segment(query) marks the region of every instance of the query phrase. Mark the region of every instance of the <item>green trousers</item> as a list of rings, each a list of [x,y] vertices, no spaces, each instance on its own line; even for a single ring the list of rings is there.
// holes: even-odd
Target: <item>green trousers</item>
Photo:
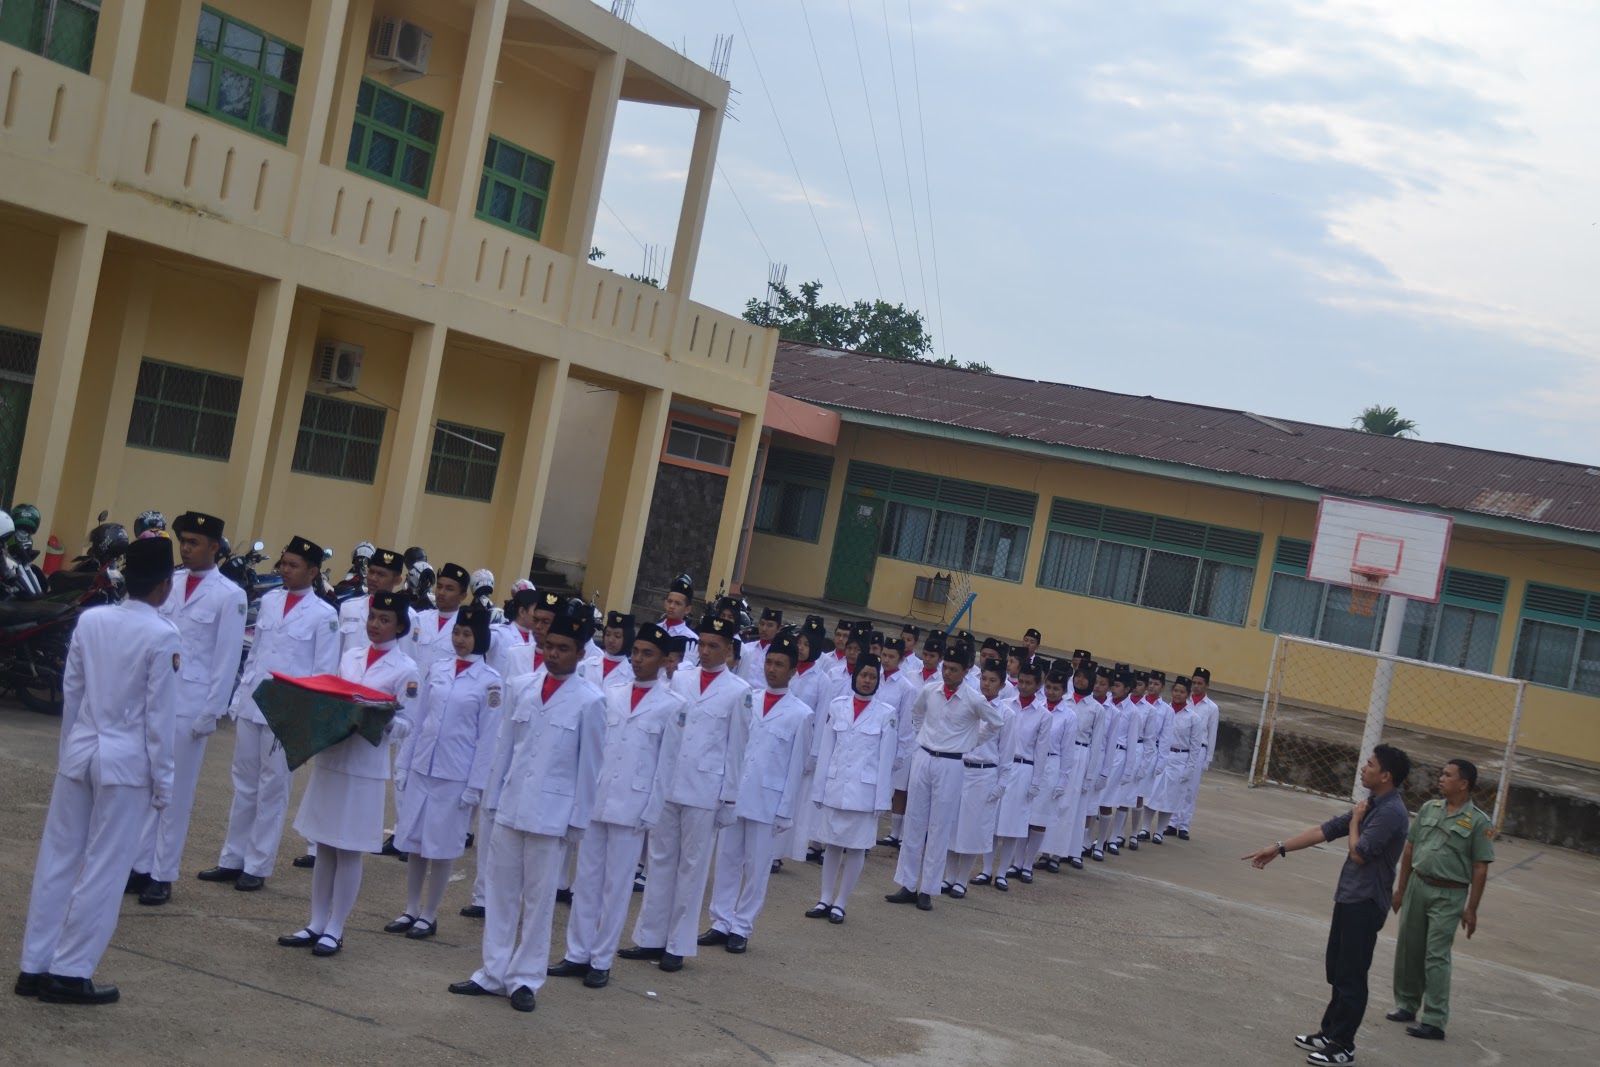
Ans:
[[[1468,889],[1434,888],[1414,875],[1409,880],[1400,911],[1394,970],[1394,997],[1396,1007],[1418,1013],[1419,1021],[1444,1029],[1448,1020],[1452,962],[1452,946],[1468,896]]]

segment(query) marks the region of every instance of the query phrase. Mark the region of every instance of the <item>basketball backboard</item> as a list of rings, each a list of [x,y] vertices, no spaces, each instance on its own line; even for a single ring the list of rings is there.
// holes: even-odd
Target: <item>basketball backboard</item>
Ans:
[[[1362,587],[1385,594],[1436,603],[1439,595],[1454,520],[1435,513],[1324,495],[1320,501],[1315,535],[1307,573],[1309,579],[1349,587]]]

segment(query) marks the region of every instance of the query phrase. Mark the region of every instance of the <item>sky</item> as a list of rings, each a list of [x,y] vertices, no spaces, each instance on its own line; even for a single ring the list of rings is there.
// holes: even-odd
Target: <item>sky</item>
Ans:
[[[718,34],[731,35],[732,119],[725,123],[692,297],[734,314],[764,292],[770,262],[785,264],[789,285],[820,279],[825,300],[882,299],[923,311],[938,354],[987,362],[999,372],[1345,426],[1368,404],[1394,405],[1428,439],[1600,465],[1600,124],[1593,115],[1600,78],[1600,6],[1589,0],[1206,0],[1119,4],[1047,0],[636,0],[632,23],[708,66]],[[694,131],[691,113],[628,103],[618,113],[595,238],[609,268],[637,274],[649,247],[669,259]]]

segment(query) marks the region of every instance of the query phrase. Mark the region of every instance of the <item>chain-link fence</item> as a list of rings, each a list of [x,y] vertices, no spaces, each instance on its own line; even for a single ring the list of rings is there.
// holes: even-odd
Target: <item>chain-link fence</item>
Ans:
[[[93,54],[100,11],[100,0],[0,0],[0,40],[85,73],[89,70]]]
[[[1478,766],[1479,780],[1473,799],[1500,826],[1514,755],[1526,682],[1288,635],[1278,637],[1266,688],[1249,784],[1275,784],[1336,798],[1353,795],[1370,705],[1385,718],[1380,740],[1404,749],[1412,759],[1412,773],[1402,789],[1406,804],[1413,809],[1432,796],[1439,768],[1451,758],[1468,758]],[[1387,673],[1387,696],[1381,681]]]

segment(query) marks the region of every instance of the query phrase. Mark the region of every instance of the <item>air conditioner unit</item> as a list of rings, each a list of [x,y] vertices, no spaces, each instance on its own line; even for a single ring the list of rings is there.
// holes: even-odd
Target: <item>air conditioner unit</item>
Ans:
[[[314,381],[317,386],[328,392],[351,390],[358,388],[364,351],[360,346],[334,341],[319,341],[317,346]]]
[[[432,32],[408,21],[397,17],[382,17],[374,21],[369,48],[369,70],[398,69],[414,76],[426,75],[431,49]]]

